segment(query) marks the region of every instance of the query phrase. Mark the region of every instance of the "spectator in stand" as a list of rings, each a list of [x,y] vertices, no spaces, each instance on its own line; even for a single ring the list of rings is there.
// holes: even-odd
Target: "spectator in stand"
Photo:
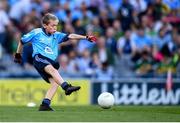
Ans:
[[[81,19],[77,19],[73,21],[74,28],[76,33],[78,34],[85,35],[86,33],[85,27],[83,27],[82,22],[82,20]]]
[[[155,21],[161,20],[162,16],[165,15],[166,15],[170,12],[169,9],[166,4],[163,3],[162,0],[155,0],[154,4],[153,2],[154,10],[153,12],[154,16],[153,14]]]
[[[100,27],[99,16],[98,18],[97,16],[93,18],[91,23],[88,25],[87,24],[87,28],[92,28],[93,29],[93,33],[97,36],[103,35],[103,30],[101,26]]]
[[[15,24],[15,25],[19,26],[19,25],[21,22],[22,16],[27,14],[31,11],[32,7],[31,9],[32,5],[31,1],[33,0],[21,0],[17,1],[14,5],[11,6],[9,13],[10,18],[12,19]]]
[[[120,21],[116,19],[116,20],[113,21],[113,25],[114,31],[115,32],[114,37],[116,41],[123,35],[123,31],[122,30]]]
[[[170,34],[167,34],[167,33],[166,29],[162,27],[159,31],[158,35],[155,37],[154,41],[153,45],[154,43],[154,48],[158,48],[157,49],[156,51],[160,51],[164,45],[168,45],[170,47],[171,44],[172,46],[172,39]]]
[[[118,54],[120,57],[126,55],[130,55],[132,57],[136,52],[136,47],[135,43],[132,39],[131,35],[131,31],[130,30],[126,30],[125,33],[125,35],[119,39],[117,44]]]
[[[89,8],[88,7],[85,3],[84,1],[81,5],[80,10],[82,13],[82,19],[81,17],[82,22],[82,26],[86,27],[86,24],[87,26],[90,22],[90,21],[93,17],[93,15],[91,11],[87,9]]]
[[[4,47],[6,41],[7,31],[7,27],[10,28],[7,26],[10,26],[10,22],[8,14],[6,13],[7,7],[7,2],[5,1],[0,1],[0,45],[2,45]]]
[[[59,64],[61,65],[59,71],[59,72],[64,73],[68,73],[68,62],[69,60],[67,55],[65,54],[61,54],[58,58]]]
[[[60,53],[60,54],[64,54],[68,55],[70,51],[74,50],[75,48],[76,50],[77,41],[73,40],[72,40],[71,44],[70,42],[65,42],[65,43],[60,45],[60,50],[61,48]],[[62,28],[63,32],[69,33],[68,34],[76,32],[75,31],[71,23],[69,22],[67,22],[63,24],[65,25],[62,27],[63,29]]]
[[[91,59],[89,50],[88,49],[84,49],[84,51],[83,51],[81,56],[79,58],[78,57],[76,61],[77,63],[78,71],[83,74],[86,75],[91,75],[92,74],[92,70],[90,68],[90,63]]]
[[[136,10],[138,14],[139,13],[144,12],[147,8],[147,2],[146,4],[145,0],[130,0],[130,4],[132,5],[135,10],[135,12]]]
[[[179,67],[180,63],[180,47],[178,47],[177,46],[176,51],[173,55],[172,62],[172,68],[174,71],[172,72],[177,73],[178,72],[179,74],[180,67],[179,69],[180,65]]]
[[[43,17],[46,13],[51,12],[52,12],[51,4],[50,1],[48,1],[44,0],[43,2],[42,0],[41,7],[41,14]]]
[[[136,62],[135,66],[135,70],[137,75],[143,77],[144,77],[148,76],[146,77],[150,76],[148,77],[152,76],[149,74],[151,74],[153,70],[152,65],[153,65],[153,61],[150,54],[148,54],[150,53],[144,50],[141,55],[141,58]]]
[[[97,72],[95,74],[96,79],[106,82],[107,81],[109,81],[113,79],[113,70],[111,66],[110,67],[107,61],[106,61],[104,62],[103,62],[101,67],[95,71]]]
[[[94,52],[91,54],[91,58],[92,58],[89,65],[93,72],[94,72],[101,67],[101,62],[99,58],[98,53]]]
[[[133,19],[132,18],[133,14],[132,16],[133,11],[133,7],[129,2],[129,0],[123,0],[123,1],[118,11],[118,14],[120,15],[118,15],[121,22],[122,28],[124,31],[128,29],[130,29]]]
[[[176,52],[173,57],[173,62],[174,68],[177,70],[175,72],[178,78],[180,77],[180,45],[176,50]],[[179,37],[180,37],[180,36],[179,35]]]
[[[79,71],[78,68],[76,60],[77,56],[76,52],[71,50],[68,54],[68,60],[69,58],[67,69],[69,74],[74,74],[78,72]]]
[[[174,31],[172,31],[172,40],[174,44],[173,51],[174,52],[178,51],[178,50],[180,47],[180,32]]]
[[[96,45],[93,47],[92,52],[92,53],[96,52],[97,53],[101,63],[106,62],[107,61],[110,66],[113,66],[115,63],[115,61],[113,53],[112,53],[110,48],[106,47],[106,38],[103,36],[99,37],[99,38]]]
[[[114,13],[110,10],[109,9],[111,8],[108,8],[108,5],[106,9],[105,8],[100,10],[99,17],[99,19],[100,23],[99,23],[102,28],[104,29],[103,32],[104,34],[105,32],[105,30],[110,26],[112,26],[113,21],[115,13]]]
[[[145,34],[144,29],[145,28],[139,27],[138,28],[137,32],[133,35],[132,36],[132,40],[135,42],[136,50],[134,57],[132,58],[133,62],[136,62],[139,58],[140,60],[143,51],[147,51],[150,55],[151,54],[152,48],[152,41],[149,36]]]
[[[77,45],[77,51],[79,55],[81,55],[85,49],[89,49],[89,51],[91,51],[93,46],[97,44],[89,42],[88,41],[80,40]],[[86,30],[86,34],[89,35],[93,35],[94,34],[93,31],[92,27],[89,26]]]
[[[107,3],[113,11],[117,13],[119,8],[120,8],[121,4],[122,4],[122,0],[107,0]]]
[[[133,76],[133,65],[134,65],[131,59],[132,59],[132,58],[136,52],[136,48],[135,43],[132,39],[132,34],[130,30],[126,30],[125,33],[125,35],[120,38],[119,39],[117,43],[118,57],[116,64],[116,72],[117,74],[122,76],[125,77],[129,76]]]
[[[170,9],[174,10],[175,9],[179,9],[180,7],[180,1],[178,0],[163,0],[163,3],[167,5]]]
[[[106,31],[106,47],[109,48],[114,55],[117,54],[117,42],[114,37],[114,28],[110,27],[108,27]]]
[[[156,33],[153,29],[153,22],[148,16],[144,15],[142,17],[141,15],[140,22],[141,24],[144,29],[146,34],[150,36],[152,39],[156,34]]]
[[[135,36],[134,36],[132,40],[134,41],[137,48],[137,52],[140,53],[144,50],[148,50],[146,51],[151,52],[152,41],[149,36],[145,34],[145,32],[144,28],[140,27],[139,27],[137,32]]]

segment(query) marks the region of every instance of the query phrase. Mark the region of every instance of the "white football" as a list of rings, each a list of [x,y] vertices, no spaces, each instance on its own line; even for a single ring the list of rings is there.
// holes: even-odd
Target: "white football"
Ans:
[[[102,108],[107,109],[111,108],[114,104],[115,100],[113,95],[110,93],[108,92],[105,92],[101,93],[98,97],[98,101],[97,99],[98,103]]]

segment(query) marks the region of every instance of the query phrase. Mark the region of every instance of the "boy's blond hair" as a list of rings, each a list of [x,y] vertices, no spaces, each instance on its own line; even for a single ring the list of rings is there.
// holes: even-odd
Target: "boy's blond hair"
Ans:
[[[52,20],[60,22],[59,21],[58,19],[54,14],[48,13],[44,15],[42,19],[42,24],[49,24],[49,21]]]

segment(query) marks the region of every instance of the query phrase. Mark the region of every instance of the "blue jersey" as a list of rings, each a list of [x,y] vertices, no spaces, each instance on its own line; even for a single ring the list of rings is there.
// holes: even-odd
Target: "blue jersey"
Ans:
[[[58,44],[59,44],[67,40],[68,40],[68,35],[64,33],[58,32],[53,33],[55,34],[47,35],[44,30],[45,29],[39,28],[37,28],[26,34],[21,38],[22,43],[24,44],[30,42],[32,43],[33,51],[33,55],[32,53],[33,58],[36,54],[40,54],[44,56],[53,60],[55,60],[57,58],[58,54]]]

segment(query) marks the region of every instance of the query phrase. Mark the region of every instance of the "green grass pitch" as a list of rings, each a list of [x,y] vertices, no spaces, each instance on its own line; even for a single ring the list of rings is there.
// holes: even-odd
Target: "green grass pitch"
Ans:
[[[60,106],[52,107],[56,110],[53,112],[41,112],[37,111],[38,107],[31,108],[27,107],[15,106],[0,106],[0,122],[6,121],[7,122],[11,121],[14,122],[22,122],[20,121],[29,122],[37,122],[41,121],[41,122],[45,121],[50,122],[71,122],[69,121],[78,122],[120,122],[127,121],[132,122],[136,121],[159,122],[159,121],[164,122],[180,122],[180,106],[122,106],[115,106],[110,109],[102,109],[98,106],[93,105],[95,106]]]

